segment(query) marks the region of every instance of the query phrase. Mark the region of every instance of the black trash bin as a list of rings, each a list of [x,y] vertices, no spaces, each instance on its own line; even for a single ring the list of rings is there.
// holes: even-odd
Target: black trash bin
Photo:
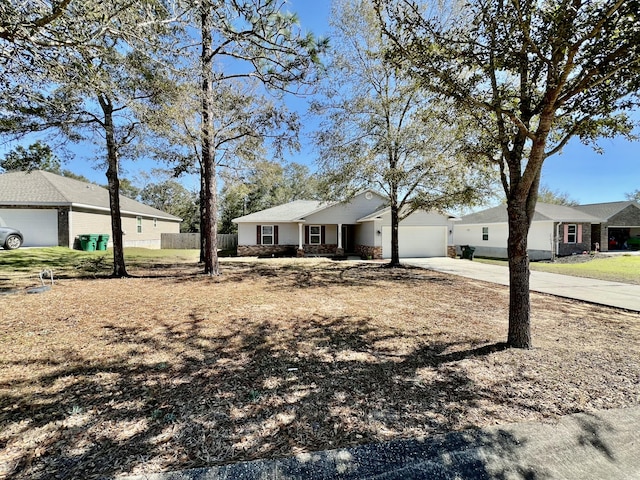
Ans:
[[[461,246],[462,252],[462,258],[465,259],[473,260],[474,253],[475,251],[475,247],[470,247],[472,246],[464,245],[466,246]]]

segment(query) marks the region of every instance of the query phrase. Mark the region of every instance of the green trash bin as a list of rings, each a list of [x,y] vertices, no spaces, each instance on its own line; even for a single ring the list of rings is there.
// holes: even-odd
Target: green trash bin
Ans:
[[[97,236],[89,234],[79,236],[81,247],[83,251],[96,251]]]
[[[101,251],[105,251],[107,248],[109,237],[110,239],[109,234],[100,234],[98,238],[97,245],[97,250]]]

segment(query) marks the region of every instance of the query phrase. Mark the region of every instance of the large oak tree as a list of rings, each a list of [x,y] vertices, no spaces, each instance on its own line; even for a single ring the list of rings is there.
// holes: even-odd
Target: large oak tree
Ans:
[[[629,135],[633,126],[625,112],[637,106],[640,77],[640,3],[636,0],[550,0],[542,2],[531,0],[483,0],[465,3],[447,1],[432,5],[406,0],[388,2],[376,1],[381,20],[386,24],[385,32],[393,45],[388,56],[422,82],[422,88],[454,102],[458,111],[474,115],[485,130],[475,152],[494,159],[500,167],[502,184],[506,195],[509,233],[508,242],[510,293],[508,345],[526,349],[532,346],[530,327],[529,260],[527,253],[527,237],[535,210],[542,168],[545,159],[558,152],[575,136],[588,143],[618,134]]]

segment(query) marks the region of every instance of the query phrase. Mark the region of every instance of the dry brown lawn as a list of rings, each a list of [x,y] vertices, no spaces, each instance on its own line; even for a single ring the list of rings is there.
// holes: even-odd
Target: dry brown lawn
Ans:
[[[377,265],[322,261],[224,262],[222,277],[212,279],[199,274],[197,266],[178,266],[155,271],[131,270],[139,279],[62,279],[48,292],[32,295],[21,293],[0,296],[0,478],[24,479],[77,478],[87,479],[179,469],[272,457],[498,424],[536,420],[553,421],[559,414],[640,405],[640,315],[542,295],[533,295],[533,336],[536,348],[526,351],[505,349],[508,290],[503,287],[417,269],[387,269]]]

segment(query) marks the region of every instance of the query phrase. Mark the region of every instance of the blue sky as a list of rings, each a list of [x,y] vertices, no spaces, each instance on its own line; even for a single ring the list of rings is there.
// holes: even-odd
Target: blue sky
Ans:
[[[572,140],[560,154],[547,159],[543,168],[542,183],[554,190],[566,193],[572,198],[582,203],[594,203],[624,200],[624,194],[640,188],[640,142],[628,142],[624,137],[600,141],[605,153],[600,155],[594,152],[592,148],[583,145],[576,139]],[[289,0],[289,10],[297,13],[302,27],[320,36],[327,36],[329,31],[330,0]],[[76,159],[65,167],[100,184],[106,183],[104,172],[96,168],[94,163],[91,159],[96,157],[92,146],[82,147],[72,148],[76,155]],[[304,120],[301,140],[303,144],[302,151],[286,156],[288,160],[308,165],[311,170],[315,169],[315,154],[308,136],[316,125],[315,121],[308,118]],[[158,166],[148,162],[124,162],[124,177],[134,180],[137,171],[146,171]],[[288,100],[289,107],[303,114],[306,110],[307,100],[293,97]],[[197,178],[184,178],[184,185],[191,189],[197,188]],[[635,118],[640,120],[640,113],[636,112]]]
[[[547,159],[543,167],[542,182],[553,190],[568,193],[570,197],[581,203],[597,203],[624,200],[624,194],[640,188],[640,142],[630,142],[620,136],[620,138],[601,140],[600,145],[604,150],[603,154],[596,153],[592,147],[583,145],[576,139],[572,139],[561,153]],[[330,0],[290,0],[291,10],[298,13],[302,26],[320,35],[327,35],[329,31]],[[296,162],[314,164],[313,152],[308,146],[300,155],[292,157]],[[635,118],[640,120],[640,113],[636,112]]]

